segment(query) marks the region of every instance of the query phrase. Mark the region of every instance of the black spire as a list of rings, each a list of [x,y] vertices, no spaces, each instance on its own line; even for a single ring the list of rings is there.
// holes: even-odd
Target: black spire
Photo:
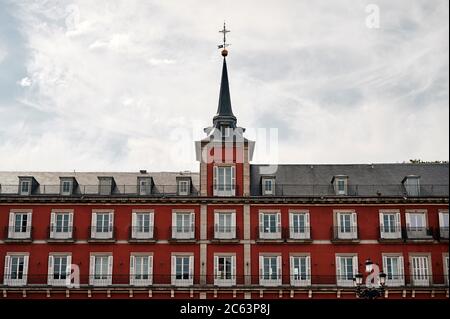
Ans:
[[[219,96],[219,100],[217,112],[213,119],[213,126],[220,129],[223,127],[227,127],[236,128],[236,124],[237,120],[232,111],[231,100],[230,96],[228,76],[227,71],[227,67],[225,55],[226,51],[222,53],[223,56],[224,54],[222,73],[221,83]]]

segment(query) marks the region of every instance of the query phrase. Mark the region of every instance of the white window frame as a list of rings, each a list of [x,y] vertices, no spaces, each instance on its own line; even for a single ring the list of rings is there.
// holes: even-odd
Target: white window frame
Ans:
[[[231,211],[217,210],[219,211],[214,211],[214,238],[217,239],[235,239],[236,237],[236,213],[235,211]],[[230,225],[220,225],[221,215],[231,216],[230,217]]]
[[[131,253],[130,258],[130,285],[135,286],[147,286],[152,285],[153,281],[153,254],[143,253]],[[148,258],[148,266],[147,273],[142,275],[147,275],[148,278],[136,278],[137,258]]]
[[[402,235],[401,234],[401,222],[400,211],[398,210],[380,210],[379,213],[380,234],[380,238],[385,239],[401,239]],[[393,215],[394,217],[394,232],[389,232],[391,231],[385,232],[387,226],[387,231],[391,229],[390,225],[386,226],[384,220],[384,216],[387,215]]]
[[[431,258],[430,254],[412,253],[409,257],[410,262],[411,282],[411,286],[430,286],[432,282],[432,275]]]
[[[152,189],[152,179],[150,178],[138,178],[138,182],[139,194],[141,196],[151,195]]]
[[[153,239],[154,233],[154,210],[138,209],[133,209],[132,212],[132,223],[131,228],[132,226],[131,233],[132,239]],[[149,215],[149,230],[148,232],[142,231],[140,231],[138,224],[138,216],[140,215]]]
[[[8,286],[25,286],[27,283],[28,272],[29,258],[29,253],[21,252],[15,252],[13,253],[7,253],[5,257],[3,285]],[[23,257],[23,264],[22,279],[11,279],[12,273],[11,275],[12,267],[12,257]]]
[[[335,224],[337,228],[336,236],[337,234],[337,239],[343,239],[354,240],[358,239],[358,235],[357,228],[358,225],[357,220],[357,215],[356,211],[352,210],[335,210]],[[349,224],[350,230],[349,232],[343,231],[343,230],[341,222],[341,215],[350,215]]]
[[[71,239],[73,235],[73,215],[74,217],[73,209],[52,209],[50,217],[50,239]],[[67,215],[68,221],[68,231],[64,232],[65,231],[59,232],[57,231],[58,227],[57,226],[57,219],[58,215]]]
[[[178,195],[182,196],[186,196],[189,195],[190,191],[190,182],[188,179],[184,179],[182,180],[178,180]]]
[[[420,177],[418,176],[407,176],[404,181],[404,185],[407,196],[415,197],[420,196]]]
[[[429,235],[427,235],[428,223],[428,214],[427,210],[406,210],[405,215],[406,224],[407,238],[410,239],[428,239],[433,237]],[[422,226],[412,225],[411,219],[412,215],[422,215],[423,217],[423,222]]]
[[[309,211],[305,211],[291,210],[293,211],[289,211],[289,238],[292,239],[310,239],[310,216]],[[304,227],[303,231],[295,231],[294,220],[300,216],[304,216]]]
[[[275,178],[271,177],[263,177],[262,180],[262,195],[275,195]],[[266,182],[269,182],[270,186],[270,189],[267,189],[266,186]]]
[[[174,210],[172,213],[172,239],[195,239],[195,212],[192,210]],[[180,229],[177,224],[177,216],[181,214],[189,216],[188,221],[183,217],[183,224]]]
[[[358,268],[358,255],[356,254],[336,254],[336,280],[337,286],[348,287],[352,287],[354,284],[353,280],[354,276],[358,273],[359,266]],[[343,278],[341,278],[347,274],[342,273],[341,260],[341,258],[352,258],[352,261],[353,275],[351,279]]]
[[[215,254],[214,257],[214,285],[219,286],[232,286],[236,285],[236,255],[234,254],[228,254],[225,253],[221,254]],[[230,264],[230,277],[232,278],[223,278],[222,274],[219,270],[219,259],[221,258],[229,258],[231,259]]]
[[[447,210],[441,210],[443,211],[439,211],[439,228],[440,238],[447,239],[449,239],[449,211]],[[447,224],[444,223],[446,222]]]
[[[301,287],[310,286],[311,284],[311,258],[309,254],[293,254],[291,255],[290,256],[290,282],[291,286]],[[304,274],[299,274],[299,270],[295,268],[295,260],[297,259],[303,259],[305,264],[305,278],[300,277]]]
[[[404,266],[404,258],[402,254],[400,253],[388,253],[386,254],[382,254],[383,271],[386,275],[386,286],[391,287],[396,287],[403,286],[405,285]],[[388,269],[388,259],[391,258],[396,258],[397,260],[397,277],[399,278],[389,278],[390,276]]]
[[[107,252],[109,253],[91,253],[90,256],[90,262],[89,281],[89,285],[96,286],[108,286],[112,285],[113,265],[113,257],[112,253]],[[107,258],[107,273],[105,274],[102,273],[101,276],[107,278],[95,278],[96,274],[95,273],[95,266],[96,258]]]
[[[267,286],[271,287],[276,286],[281,286],[282,284],[282,258],[281,254],[260,254],[259,257],[259,284],[262,286]],[[266,274],[264,268],[264,262],[265,258],[276,258],[276,270],[275,279],[269,278],[270,279],[264,278]],[[271,277],[272,275],[273,274],[269,272],[272,270],[270,267],[268,276]]]
[[[62,179],[61,181],[61,185],[60,194],[63,195],[72,195],[73,193],[73,180],[69,179]],[[68,183],[69,185],[69,190],[65,190],[65,184]]]
[[[72,258],[71,253],[63,253],[57,252],[59,253],[50,253],[48,259],[47,283],[50,286],[58,286],[60,287],[65,286],[69,286],[71,283],[71,277],[70,279],[71,272]],[[54,277],[55,257],[58,258],[66,258],[66,278],[64,279],[55,279]]]
[[[25,195],[23,196],[29,195],[31,194],[32,184],[32,180],[31,178],[27,179],[29,178],[24,179],[26,178],[19,180],[19,195]],[[23,185],[25,184],[27,185],[27,189],[25,190],[23,190]]]
[[[194,272],[194,254],[192,253],[172,253],[171,258],[171,284],[175,286],[192,286],[193,284]],[[177,258],[189,258],[188,267],[188,278],[176,278],[177,274],[176,273],[176,262]],[[184,267],[184,263],[183,266],[181,267]]]
[[[348,193],[348,177],[339,176],[335,176],[334,179],[335,194],[338,195],[347,195]],[[340,185],[340,182],[344,183],[343,184],[343,189],[339,189]]]
[[[444,282],[448,287],[449,283],[449,266],[450,268],[449,261],[449,255],[448,253],[444,253],[443,256],[443,268],[444,278]]]
[[[31,239],[32,219],[32,210],[30,209],[11,209],[9,215],[8,238],[11,239]],[[25,228],[25,232],[20,231],[16,233],[15,227],[16,229],[16,215],[20,215],[19,214],[27,216],[27,220]]]
[[[281,229],[281,212],[278,210],[260,210],[259,213],[259,238],[262,239],[280,239],[282,238]],[[269,228],[264,228],[264,219],[266,216],[270,216],[271,215],[275,215],[275,232],[271,232],[272,226],[267,227]]]
[[[91,238],[94,239],[113,239],[114,233],[113,235],[114,229],[114,210],[108,210],[94,209],[96,210],[92,210],[91,223]],[[109,214],[109,220],[108,231],[106,232],[99,232],[97,228],[97,217],[98,215],[102,215],[104,214]]]
[[[236,167],[233,165],[215,165],[213,168],[213,195],[216,196],[235,196],[236,190]],[[219,170],[222,169],[227,169],[229,168],[230,170],[230,183],[229,188],[226,183],[225,178],[226,174],[224,172],[224,182],[223,187],[219,187],[223,184],[220,184],[219,177]]]

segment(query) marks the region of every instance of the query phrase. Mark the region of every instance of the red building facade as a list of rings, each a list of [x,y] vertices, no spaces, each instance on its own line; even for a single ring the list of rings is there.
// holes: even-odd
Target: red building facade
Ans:
[[[448,164],[300,165],[251,165],[254,143],[244,137],[244,129],[236,126],[237,122],[231,108],[225,51],[218,110],[211,127],[206,129],[207,137],[196,143],[197,158],[200,164],[200,173],[78,173],[0,172],[0,281],[1,298],[156,298],[244,299],[279,298],[296,299],[357,298],[353,280],[357,273],[364,273],[364,263],[369,259],[387,275],[384,298],[449,298],[448,271]]]

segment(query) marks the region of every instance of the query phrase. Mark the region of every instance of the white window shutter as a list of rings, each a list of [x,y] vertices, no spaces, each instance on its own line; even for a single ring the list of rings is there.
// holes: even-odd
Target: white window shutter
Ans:
[[[381,212],[379,212],[379,223],[381,232],[383,232],[384,228],[384,214]]]
[[[310,283],[311,277],[311,258],[310,256],[306,256],[306,272],[307,278],[306,278]]]
[[[282,278],[282,256],[277,256],[277,278],[281,280]]]
[[[410,227],[410,213],[406,213],[405,215],[406,223],[406,227]]]
[[[235,190],[236,178],[235,166],[232,166],[231,169],[231,189],[234,191]]]
[[[403,256],[399,256],[399,261],[398,265],[399,269],[398,269],[400,276],[401,281],[404,286],[405,279],[404,276],[404,260]]]
[[[133,212],[132,215],[131,232],[132,238],[136,238],[137,228],[136,230],[137,224],[137,214]]]
[[[150,280],[152,281],[153,275],[153,256],[149,256],[148,259],[149,257],[148,264],[148,268],[149,266],[148,272]]]
[[[176,277],[176,256],[173,255],[171,258],[171,283],[174,284]]]
[[[10,212],[9,217],[8,237],[9,238],[13,238],[13,234],[15,229],[15,213]]]
[[[294,215],[293,213],[289,213],[289,227],[290,231],[293,231],[294,225]]]
[[[260,279],[263,279],[264,273],[264,269],[263,264],[264,260],[264,256],[260,255],[259,258],[259,275]]]
[[[263,219],[264,215],[263,213],[259,213],[259,229],[260,233],[262,231],[264,226]]]
[[[96,236],[96,225],[97,215],[96,213],[92,213],[91,218],[91,238],[95,238]]]
[[[109,213],[109,231],[112,232],[113,232],[114,220],[114,213]]]
[[[219,272],[218,274],[219,264],[219,258],[218,256],[214,256],[214,278],[217,279],[219,278]]]
[[[277,227],[276,232],[281,232],[281,213],[277,213]]]
[[[32,221],[32,214],[33,213],[29,212],[27,214],[27,231],[31,231]]]
[[[26,285],[27,281],[28,273],[29,257],[30,256],[26,255],[24,257],[24,264],[23,268],[24,266],[23,275],[23,281]]]
[[[93,285],[94,284],[95,268],[95,255],[91,255],[90,258],[90,262],[89,281],[89,285]]]
[[[150,224],[149,228],[152,239],[154,236],[154,213],[152,213],[154,212],[150,213],[149,218],[149,222]]]
[[[130,255],[130,284],[133,285],[134,283],[135,267],[135,257],[134,255]]]
[[[401,231],[401,224],[400,213],[398,212],[396,213],[395,214],[395,219],[396,231],[399,232]]]
[[[341,271],[341,263],[340,256],[336,256],[336,269],[337,281],[341,280],[342,276]]]
[[[71,212],[70,214],[69,212],[69,232],[72,233],[73,231],[73,215],[75,215]]]
[[[66,279],[66,280],[70,280],[71,270],[72,272],[72,257],[73,256],[69,255],[67,257],[67,264],[66,271],[67,277],[70,279]],[[70,281],[69,282],[70,284]]]
[[[305,225],[307,228],[307,230],[309,230],[310,224],[310,217],[308,212],[306,213],[305,214]]]
[[[443,212],[439,212],[439,227],[442,227],[440,228],[444,227],[444,214]]]
[[[191,223],[191,230],[189,231],[193,232],[193,233],[195,237],[195,213],[191,213],[190,215]]]
[[[353,256],[353,275],[356,275],[359,271],[358,258],[357,256]]]
[[[54,259],[52,255],[49,255],[48,260],[48,272],[47,270],[48,278],[48,284],[50,285],[52,281],[53,277],[53,259]]]
[[[237,237],[237,235],[236,230],[237,232],[236,225],[236,213],[232,213],[231,216],[231,225],[232,229],[231,230],[235,237]]]
[[[218,183],[218,168],[219,167],[215,166],[213,168],[213,195],[217,195]]]
[[[192,280],[194,276],[194,256],[189,256],[189,279],[191,279]]]
[[[50,238],[53,238],[54,237],[55,229],[55,225],[56,227],[55,223],[56,215],[54,212],[52,212],[50,218]]]
[[[4,271],[4,275],[3,284],[6,285],[9,283],[10,279],[10,257],[11,256],[7,255],[5,257]]]
[[[295,268],[294,258],[295,258],[294,256],[290,256],[289,258],[290,266],[289,270],[290,278],[290,282],[291,284],[295,277],[294,274],[295,276],[295,271],[294,266]]]
[[[174,232],[174,227],[176,227],[176,225],[177,213],[172,213],[172,232]]]
[[[112,281],[113,267],[113,256],[111,255],[109,256],[108,257],[108,281],[111,285]]]
[[[353,212],[351,216],[353,217],[351,217],[352,219],[352,223],[353,229],[352,231],[356,232],[357,226],[357,213],[355,212]]]
[[[236,283],[236,256],[232,256],[231,259],[231,276],[233,277],[231,277],[234,284]]]

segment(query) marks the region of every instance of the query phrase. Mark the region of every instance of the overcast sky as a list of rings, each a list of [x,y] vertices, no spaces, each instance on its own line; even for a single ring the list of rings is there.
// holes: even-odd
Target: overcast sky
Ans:
[[[225,19],[229,30],[230,54],[227,58],[233,109],[239,125],[248,128],[249,138],[256,139],[256,151],[265,143],[263,136],[254,133],[257,128],[278,128],[277,157],[281,163],[357,163],[402,162],[414,158],[425,160],[449,160],[449,44],[449,0],[361,1],[354,0],[326,1],[285,0],[281,1],[167,1],[100,1],[62,1],[58,0],[24,1],[0,0],[0,170],[99,171],[162,171],[197,170],[193,141],[203,137],[203,128],[211,125],[217,107],[222,61],[217,45],[221,40],[220,28]],[[371,2],[379,7],[379,28],[367,27],[368,16],[374,13]],[[264,163],[268,158],[258,151],[254,162]]]

